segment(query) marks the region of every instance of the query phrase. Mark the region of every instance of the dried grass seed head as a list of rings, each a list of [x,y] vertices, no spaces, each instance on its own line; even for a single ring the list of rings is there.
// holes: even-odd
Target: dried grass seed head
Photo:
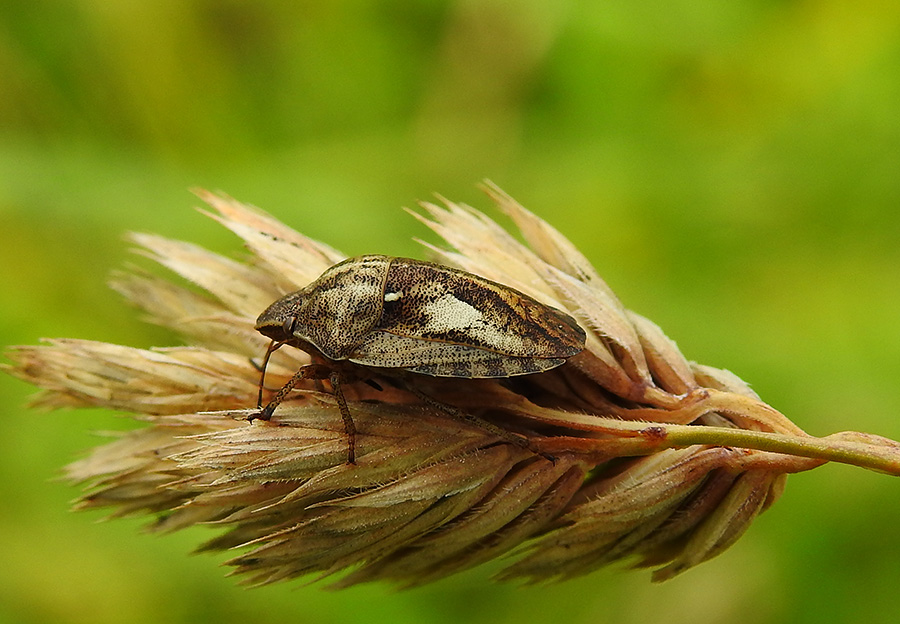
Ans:
[[[401,384],[348,384],[343,388],[357,428],[357,465],[346,463],[344,429],[336,398],[314,380],[300,380],[270,422],[246,422],[256,398],[259,372],[253,364],[267,344],[254,327],[258,314],[287,293],[303,289],[344,256],[294,231],[258,210],[221,195],[198,192],[213,210],[209,215],[243,239],[251,257],[241,263],[185,243],[148,235],[133,236],[143,253],[194,284],[191,289],[139,271],[116,274],[112,284],[152,321],[181,333],[190,346],[146,350],[79,340],[58,340],[11,350],[9,372],[43,388],[34,403],[46,407],[100,406],[128,411],[148,424],[103,446],[66,470],[71,479],[88,484],[78,508],[112,508],[114,515],[154,513],[154,529],[165,532],[204,522],[222,528],[203,550],[245,549],[229,563],[250,583],[266,583],[307,575],[329,575],[349,569],[337,586],[384,579],[405,586],[426,583],[520,548],[521,556],[501,574],[501,578],[539,580],[573,577],[619,559],[656,568],[655,579],[668,578],[727,549],[782,492],[786,475],[836,459],[897,474],[900,470],[900,444],[857,432],[814,439],[760,399],[734,374],[689,362],[655,324],[625,309],[583,256],[562,235],[490,183],[485,190],[520,229],[528,248],[480,212],[455,202],[423,203],[418,218],[446,240],[452,251],[428,246],[437,262],[498,282],[577,320],[586,331],[584,350],[550,371],[508,379],[443,379],[420,375]],[[271,355],[266,385],[280,388],[311,360],[307,351],[283,348]],[[449,418],[418,391],[494,425],[494,430]],[[533,448],[523,447],[496,433],[501,429],[525,438]],[[534,448],[557,459],[547,462]]]

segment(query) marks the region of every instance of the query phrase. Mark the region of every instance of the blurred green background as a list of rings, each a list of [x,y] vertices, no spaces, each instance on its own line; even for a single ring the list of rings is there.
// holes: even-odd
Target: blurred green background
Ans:
[[[189,186],[221,189],[344,251],[422,255],[411,237],[435,238],[398,209],[437,192],[491,211],[475,183],[488,177],[574,240],[629,307],[653,319],[695,360],[737,372],[770,402],[814,435],[856,429],[900,437],[900,2],[859,0],[755,1],[414,1],[5,0],[0,15],[0,344],[30,344],[45,336],[69,336],[144,346],[173,344],[173,336],[146,325],[104,285],[108,272],[133,260],[121,236],[127,230],[154,231],[240,256],[238,241],[195,211]],[[335,593],[297,583],[245,592],[218,565],[225,557],[186,555],[210,533],[199,529],[161,538],[142,535],[138,518],[98,524],[99,515],[66,511],[77,490],[53,480],[60,467],[100,441],[91,432],[133,426],[126,418],[98,411],[35,413],[24,408],[31,387],[0,374],[0,622],[308,622],[312,623],[601,622],[896,622],[900,609],[900,480],[842,466],[828,466],[790,478],[786,494],[730,551],[668,583],[651,586],[648,573],[608,570],[565,584],[528,588],[489,584],[490,565],[419,590],[397,593],[377,584]]]

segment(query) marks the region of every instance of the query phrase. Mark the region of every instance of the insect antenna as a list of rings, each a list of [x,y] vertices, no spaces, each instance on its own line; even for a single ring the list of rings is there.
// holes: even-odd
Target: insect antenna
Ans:
[[[262,410],[262,402],[266,369],[270,358],[273,353],[286,343],[286,341],[276,341],[274,338],[269,345],[260,368],[261,373],[258,388],[258,395],[257,408]]]

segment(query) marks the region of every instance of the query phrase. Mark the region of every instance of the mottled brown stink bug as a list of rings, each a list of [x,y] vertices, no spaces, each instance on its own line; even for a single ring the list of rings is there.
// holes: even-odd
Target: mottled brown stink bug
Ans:
[[[256,329],[272,340],[264,360],[262,376],[271,353],[287,343],[312,355],[313,363],[300,369],[263,409],[261,378],[258,419],[266,420],[301,379],[330,379],[342,415],[349,442],[348,461],[355,462],[355,428],[339,384],[359,378],[348,364],[379,369],[382,374],[405,372],[441,377],[468,378],[504,378],[546,371],[559,366],[584,349],[585,333],[573,318],[518,291],[470,273],[429,262],[378,255],[352,257],[329,268],[313,283],[272,303],[257,319]],[[511,434],[472,416],[462,415],[497,433]]]

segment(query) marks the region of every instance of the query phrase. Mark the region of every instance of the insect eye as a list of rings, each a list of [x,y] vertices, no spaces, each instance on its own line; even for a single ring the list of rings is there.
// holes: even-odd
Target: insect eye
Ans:
[[[297,318],[292,316],[285,319],[283,326],[283,330],[285,334],[292,335],[296,324]]]

